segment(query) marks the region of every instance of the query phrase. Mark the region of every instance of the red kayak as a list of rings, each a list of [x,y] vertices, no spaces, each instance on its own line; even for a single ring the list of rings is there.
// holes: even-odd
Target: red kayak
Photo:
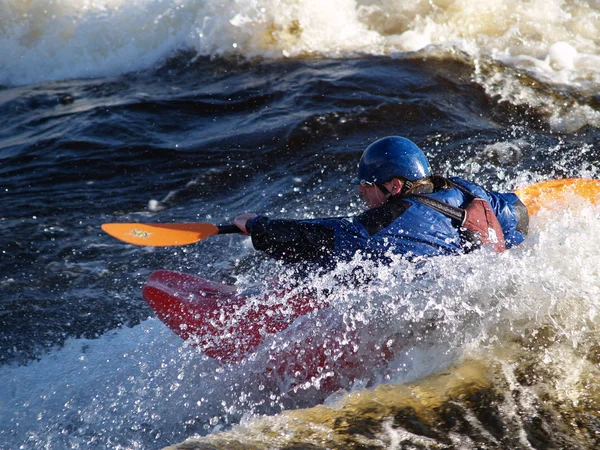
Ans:
[[[205,354],[224,363],[238,363],[252,354],[265,340],[270,339],[269,345],[262,354],[265,373],[291,388],[308,383],[326,393],[348,386],[356,379],[364,376],[365,368],[382,367],[399,351],[397,342],[380,345],[364,342],[361,346],[355,345],[359,340],[352,330],[340,323],[339,318],[330,308],[317,316],[310,315],[330,306],[325,300],[317,300],[309,295],[281,289],[272,289],[269,294],[261,293],[250,295],[239,294],[234,287],[209,281],[196,276],[169,271],[161,270],[152,273],[143,288],[143,296],[162,322],[183,339],[196,346]],[[295,321],[294,327],[286,330]]]
[[[209,356],[224,362],[238,362],[262,343],[266,335],[278,333],[287,328],[296,318],[328,306],[325,302],[318,302],[310,296],[298,294],[293,295],[281,290],[274,290],[270,295],[260,294],[253,296],[251,302],[248,295],[238,294],[235,288],[191,275],[170,271],[160,270],[152,273],[143,288],[142,293],[147,302],[156,313],[159,319],[184,340],[190,340]]]

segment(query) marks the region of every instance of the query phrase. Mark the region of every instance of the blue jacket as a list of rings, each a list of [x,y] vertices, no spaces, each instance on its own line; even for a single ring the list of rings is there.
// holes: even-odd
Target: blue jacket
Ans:
[[[380,207],[371,209],[360,215],[351,217],[307,220],[272,220],[265,216],[259,216],[248,221],[247,227],[255,248],[264,252],[275,258],[290,262],[311,262],[327,267],[339,261],[348,261],[359,251],[364,257],[381,261],[389,261],[389,254],[402,255],[410,259],[418,257],[463,253],[467,251],[458,223],[442,213],[410,197],[396,196]],[[504,233],[507,248],[520,244],[525,239],[526,227],[522,227],[524,206],[515,194],[490,192],[461,178],[450,178],[451,183],[460,185],[474,196],[488,201],[496,215]],[[473,198],[454,186],[450,189],[440,189],[426,195],[456,207],[465,208]]]

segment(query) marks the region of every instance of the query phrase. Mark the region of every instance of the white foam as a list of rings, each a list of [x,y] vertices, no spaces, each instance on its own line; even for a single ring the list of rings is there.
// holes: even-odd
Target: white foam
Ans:
[[[28,2],[9,0],[0,4],[0,84],[24,84],[52,79],[94,76],[107,76],[145,68],[157,63],[181,49],[192,49],[203,55],[236,54],[277,58],[309,55],[342,56],[357,54],[385,54],[416,51],[431,45],[502,59],[519,66],[520,61],[536,61],[535,70],[573,82],[593,78],[597,83],[600,27],[600,11],[597,3],[577,0],[488,0],[477,2],[465,0],[446,1],[336,0],[325,2],[314,0],[206,0],[202,1],[188,0],[57,0],[50,2]]]
[[[485,88],[490,96],[536,109],[555,130],[570,132],[587,125],[600,126],[600,113],[584,100],[597,94],[600,84],[600,4],[581,0],[487,0],[475,2],[466,0],[400,0],[285,0],[56,0],[49,2],[6,0],[0,6],[0,85],[17,85],[73,78],[114,76],[155,66],[184,50],[206,57],[235,55],[250,58],[343,57],[369,55],[448,58],[465,57],[476,65],[475,80]],[[520,79],[523,73],[544,84],[557,88],[555,92],[540,89]],[[561,93],[565,86],[576,94],[563,97]]]
[[[330,310],[299,320],[283,333],[268,338],[244,364],[223,367],[184,344],[155,318],[134,327],[114,330],[95,340],[71,339],[62,347],[25,366],[0,366],[0,415],[3,426],[2,438],[12,448],[74,448],[95,445],[103,448],[117,440],[123,448],[148,448],[178,441],[190,434],[237,422],[244,414],[264,413],[273,414],[284,408],[315,405],[328,395],[319,389],[330,376],[326,373],[295,389],[265,372],[274,354],[299,342],[328,345],[336,339],[358,339],[356,359],[369,362],[383,344],[389,343],[397,354],[389,364],[380,368],[367,362],[354,367],[356,380],[345,387],[358,388],[383,382],[407,382],[444,369],[466,350],[501,344],[526,330],[549,326],[573,349],[598,333],[597,320],[600,309],[600,243],[595,237],[600,231],[600,211],[572,198],[573,212],[548,211],[533,219],[532,232],[525,245],[500,255],[478,252],[462,257],[436,257],[417,267],[400,259],[388,267],[372,267],[376,280],[365,290],[343,284],[335,289]],[[549,349],[547,365],[566,375],[557,382],[558,391],[571,402],[578,401],[577,377],[570,377],[559,349]],[[366,264],[358,259],[313,282],[312,287],[317,290],[335,287],[334,277],[350,273]]]

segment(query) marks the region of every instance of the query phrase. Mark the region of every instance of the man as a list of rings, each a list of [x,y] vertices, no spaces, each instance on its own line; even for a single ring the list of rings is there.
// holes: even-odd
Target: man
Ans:
[[[352,217],[305,220],[273,220],[261,215],[243,214],[234,219],[234,223],[245,233],[250,235],[255,248],[275,258],[290,262],[307,262],[330,268],[337,262],[350,260],[359,251],[363,257],[384,262],[389,260],[390,255],[400,254],[410,259],[439,255],[464,253],[480,247],[482,238],[466,228],[464,216],[452,216],[458,211],[469,210],[475,199],[482,199],[491,222],[497,224],[498,237],[493,229],[489,230],[494,239],[501,239],[502,249],[520,244],[527,234],[528,216],[526,208],[515,194],[491,192],[458,177],[448,179],[432,173],[428,159],[417,145],[403,137],[392,136],[378,140],[367,147],[360,159],[356,184],[369,209],[360,215]],[[477,217],[475,222],[486,221]]]

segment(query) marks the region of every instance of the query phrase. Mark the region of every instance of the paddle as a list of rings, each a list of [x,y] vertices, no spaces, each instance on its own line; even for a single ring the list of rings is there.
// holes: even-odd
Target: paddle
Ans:
[[[217,226],[210,223],[167,223],[163,224],[123,223],[107,223],[102,225],[102,230],[116,238],[127,243],[143,246],[180,246],[194,243],[202,240],[214,235],[221,234],[241,233],[240,229],[234,225]]]
[[[578,201],[583,201],[594,204],[600,202],[600,180],[596,179],[574,178],[565,179],[549,180],[530,185],[516,191],[517,196],[524,202],[528,209],[529,215],[536,215],[542,209],[546,210],[559,208],[564,209]]]
[[[181,223],[159,224],[124,223],[109,223],[102,225],[102,229],[107,233],[120,240],[131,244],[145,246],[179,246],[194,243],[218,234],[242,233],[235,225],[218,226],[208,223]],[[566,203],[578,197],[594,204],[600,200],[600,180],[594,179],[559,179],[536,183],[516,191],[520,199],[526,204],[530,215],[536,215],[542,208],[549,209],[553,206],[564,208]]]

